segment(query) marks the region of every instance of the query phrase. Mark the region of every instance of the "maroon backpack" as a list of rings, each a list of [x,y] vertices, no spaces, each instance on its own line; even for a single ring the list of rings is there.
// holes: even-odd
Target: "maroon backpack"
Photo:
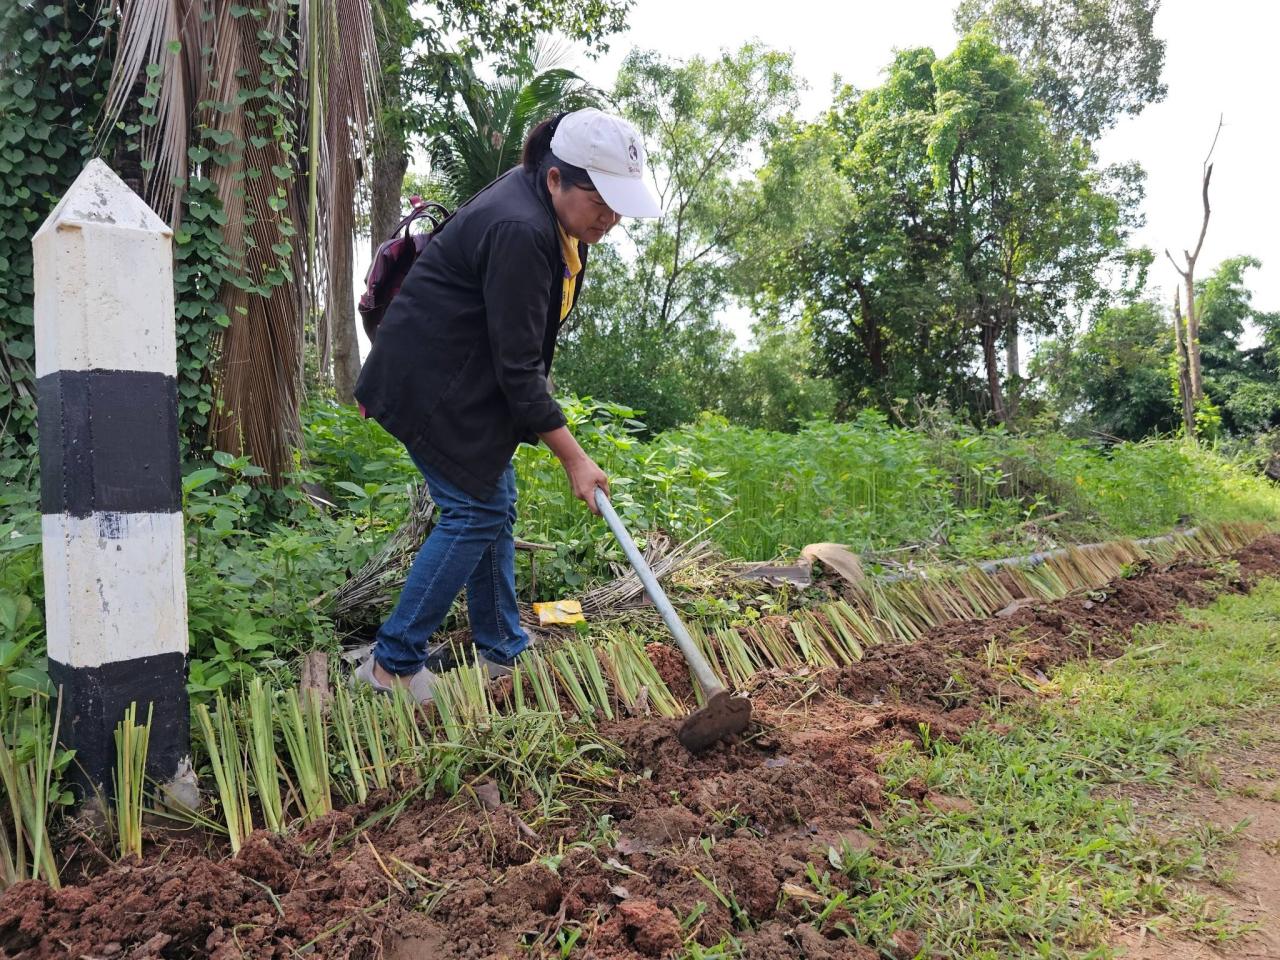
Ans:
[[[387,308],[400,289],[418,255],[451,218],[453,214],[440,203],[425,201],[417,195],[411,198],[411,211],[398,225],[391,238],[380,245],[373,257],[366,279],[366,288],[357,305],[366,333],[372,342]],[[411,228],[421,218],[432,224],[429,230],[414,233]]]

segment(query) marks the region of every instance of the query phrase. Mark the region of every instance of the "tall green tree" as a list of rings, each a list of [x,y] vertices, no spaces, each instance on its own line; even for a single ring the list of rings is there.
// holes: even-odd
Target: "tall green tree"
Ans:
[[[737,253],[736,242],[761,221],[764,214],[749,173],[754,153],[777,134],[780,122],[796,104],[797,83],[791,56],[753,43],[714,59],[670,60],[653,51],[633,51],[623,63],[613,95],[622,112],[640,129],[647,147],[649,168],[664,211],[661,219],[630,222],[625,230],[636,251],[632,276],[637,295],[635,322],[655,336],[666,336],[681,324],[714,318],[733,294],[732,279]]]
[[[1138,440],[1154,434],[1176,432],[1181,421],[1171,382],[1173,363],[1173,335],[1165,308],[1154,300],[1144,299],[1105,309],[1079,336],[1066,335],[1043,342],[1032,360],[1031,372],[1055,412],[1067,426],[1125,440]]]
[[[563,387],[645,409],[651,427],[667,427],[717,405],[732,364],[732,336],[722,327],[721,316],[736,298],[735,273],[743,267],[741,241],[768,218],[750,171],[755,154],[779,129],[779,124],[795,102],[796,84],[790,56],[753,43],[714,59],[694,58],[679,63],[649,51],[633,51],[621,68],[613,96],[618,108],[641,130],[648,152],[649,170],[665,213],[660,219],[624,222],[612,252],[594,250],[584,293],[563,341],[556,373]]]
[[[1001,52],[983,28],[963,38],[953,54],[939,59],[927,48],[899,52],[880,87],[863,92],[842,90],[830,112],[813,126],[798,128],[772,148],[764,182],[775,207],[805,193],[804,183],[834,175],[846,182],[850,201],[834,215],[820,212],[799,223],[787,255],[773,257],[759,275],[762,298],[809,319],[830,374],[838,380],[844,403],[891,406],[896,398],[942,399],[982,409],[1001,421],[1010,418],[999,348],[1014,358],[1004,369],[1015,371],[1019,332],[1050,335],[1070,311],[1097,298],[1099,266],[1119,253],[1141,181],[1132,170],[1118,177],[1095,169],[1091,152],[1078,140],[1058,137],[1015,60]],[[985,400],[975,393],[974,369],[982,371]]]
[[[1090,169],[1092,154],[1080,141],[1054,137],[1045,112],[1013,58],[1000,53],[989,35],[981,28],[962,39],[954,53],[933,65],[937,93],[928,149],[936,183],[947,211],[952,284],[947,292],[966,326],[977,331],[992,415],[1000,422],[1016,413],[1018,383],[1007,398],[1001,384],[998,348],[1004,343],[1011,379],[1019,373],[1018,346],[1020,333],[1048,334],[1071,305],[1089,302],[1098,292],[1096,272],[1109,255],[1123,250],[1124,225],[1118,200],[1108,192],[1102,175]]]
[[[1153,25],[1161,0],[961,0],[955,15],[956,28],[965,33],[984,23],[1004,51],[1013,55],[1023,67],[1035,96],[1047,106],[1055,130],[1093,142],[1123,117],[1139,113],[1148,104],[1162,100],[1168,90],[1161,79],[1165,56],[1165,41],[1156,36]]]
[[[1205,393],[1221,413],[1224,429],[1235,434],[1250,434],[1280,426],[1280,312],[1259,311],[1253,304],[1246,274],[1263,266],[1258,259],[1247,255],[1223,260],[1212,275],[1197,284],[1197,308],[1200,318],[1201,358]],[[1255,346],[1246,347],[1244,342],[1255,337],[1261,341]]]

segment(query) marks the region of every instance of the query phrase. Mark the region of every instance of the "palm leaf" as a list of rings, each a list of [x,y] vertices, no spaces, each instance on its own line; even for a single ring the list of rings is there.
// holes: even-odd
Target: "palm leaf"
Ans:
[[[484,82],[470,70],[467,82],[461,84],[457,105],[449,114],[442,131],[428,146],[434,172],[444,181],[457,201],[463,201],[518,163],[525,138],[536,123],[556,112],[600,104],[602,95],[571,70],[554,65],[562,58],[562,48],[543,42],[533,51],[522,51],[496,80]]]

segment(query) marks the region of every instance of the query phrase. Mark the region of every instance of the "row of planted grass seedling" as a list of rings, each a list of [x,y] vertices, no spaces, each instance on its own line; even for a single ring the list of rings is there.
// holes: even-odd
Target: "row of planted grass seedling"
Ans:
[[[26,698],[0,701],[0,783],[5,801],[0,820],[0,892],[24,879],[42,879],[56,889],[60,884],[58,864],[52,837],[61,812],[72,805],[73,795],[62,783],[63,775],[73,759],[73,753],[58,744],[61,715],[60,696],[32,690]],[[136,705],[131,705],[114,733],[117,758],[114,780],[117,786],[114,803],[101,803],[119,855],[141,854],[144,775],[151,720],[138,724]]]
[[[643,712],[674,718],[686,710],[662,679],[637,638],[620,633],[599,646],[584,638],[520,658],[508,682],[493,685],[480,665],[463,665],[440,676],[431,708],[421,709],[404,695],[386,696],[338,684],[327,699],[312,691],[276,690],[257,676],[239,698],[219,694],[213,703],[194,707],[195,728],[209,764],[218,812],[217,823],[201,821],[225,831],[234,853],[256,828],[280,833],[294,825],[312,823],[340,805],[364,804],[376,790],[400,805],[410,793],[443,791],[452,794],[479,779],[496,779],[504,795],[536,798],[532,824],[552,819],[596,786],[610,781],[613,747],[580,729],[600,721]]]
[[[788,617],[767,618],[749,626],[691,630],[694,639],[719,675],[737,687],[745,686],[760,671],[841,667],[863,659],[865,649],[883,643],[910,642],[947,621],[986,619],[1019,599],[1056,600],[1081,591],[1097,589],[1136,570],[1143,563],[1165,564],[1179,558],[1211,559],[1240,548],[1267,531],[1262,524],[1235,524],[1209,527],[1143,542],[1125,540],[1063,549],[1034,559],[1033,563],[945,569],[889,581],[869,580],[843,600],[798,611]]]
[[[946,621],[986,619],[1019,599],[1056,600],[1081,591],[1096,589],[1139,568],[1143,563],[1166,563],[1178,558],[1212,558],[1240,548],[1266,531],[1262,524],[1238,524],[1203,528],[1149,541],[1118,541],[1057,550],[1027,563],[934,570],[925,575],[879,581],[870,580],[841,600],[798,610],[788,617],[769,617],[747,626],[690,624],[690,633],[721,679],[743,688],[760,672],[847,666],[862,659],[866,649],[883,643],[910,642]],[[496,699],[476,668],[463,668],[448,674],[438,691],[437,708],[441,724],[451,736],[478,720],[529,706],[582,723],[637,712],[637,704],[664,717],[678,716],[686,710],[662,681],[640,645],[629,635],[605,628],[603,645],[582,639],[523,658],[509,695]]]
[[[403,695],[385,696],[337,685],[328,701],[312,692],[277,691],[256,677],[241,697],[218,696],[212,705],[196,705],[194,718],[215,786],[219,823],[235,852],[255,828],[277,832],[315,821],[339,805],[365,803],[375,791],[385,791],[400,804],[408,793],[456,792],[477,779],[496,779],[505,796],[534,796],[537,805],[532,824],[553,818],[611,775],[609,744],[568,727],[643,711],[673,718],[684,711],[634,637],[619,635],[598,647],[583,639],[521,658],[508,682],[494,686],[477,664],[459,667],[442,675],[431,708],[422,710]]]
[[[383,696],[338,685],[327,699],[311,691],[279,690],[257,676],[241,694],[194,707],[196,740],[208,762],[217,812],[208,819],[188,810],[182,817],[225,832],[236,851],[255,828],[278,832],[317,820],[339,805],[364,804],[379,790],[388,807],[399,807],[421,792],[456,792],[481,779],[495,779],[505,797],[534,797],[533,824],[548,821],[612,781],[617,756],[613,748],[583,728],[636,713],[676,718],[689,708],[670,690],[635,635],[606,625],[596,638],[582,638],[522,656],[509,681],[494,685],[478,665],[462,666],[441,676],[432,709],[421,710],[404,696]],[[1257,526],[1235,524],[1147,542],[1121,541],[1059,551],[1029,564],[933,571],[926,576],[869,582],[843,599],[743,626],[691,624],[691,633],[718,674],[734,687],[746,687],[761,672],[846,666],[862,659],[867,648],[886,643],[912,641],[944,621],[986,618],[1018,599],[1050,600],[1102,586],[1148,562],[1163,563],[1182,557],[1209,559],[1239,548],[1265,531]],[[48,827],[68,797],[56,784],[68,758],[56,748],[57,711],[35,701],[7,712],[0,747],[0,781],[6,800],[0,839],[0,886],[36,876],[56,885],[58,873]],[[146,792],[143,775],[149,729],[131,710],[117,731],[117,772],[111,821],[120,855],[140,854]]]
[[[504,797],[534,797],[537,809],[525,812],[533,826],[552,819],[612,777],[614,749],[604,741],[569,730],[565,712],[540,706],[554,697],[552,681],[524,668],[512,679],[542,693],[499,706],[480,669],[463,666],[445,675],[433,708],[422,709],[403,694],[387,696],[337,685],[328,699],[314,691],[276,690],[255,677],[242,697],[219,696],[212,705],[196,705],[195,717],[215,788],[220,826],[235,852],[256,828],[277,832],[316,821],[341,805],[364,804],[377,794],[380,804],[401,807],[412,795],[455,794],[471,783],[493,779]]]

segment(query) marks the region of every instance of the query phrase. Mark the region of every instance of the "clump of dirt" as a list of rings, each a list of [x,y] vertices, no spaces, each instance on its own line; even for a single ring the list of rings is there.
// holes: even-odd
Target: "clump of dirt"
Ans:
[[[692,699],[694,691],[688,665],[678,650],[667,644],[652,642],[645,646],[646,655],[653,664],[659,676],[670,690],[678,699],[687,700]]]
[[[618,907],[612,925],[619,928],[626,942],[630,943],[643,955],[653,957],[663,956],[678,948],[682,941],[682,932],[678,919],[670,910],[659,906],[652,900],[641,899],[624,901]],[[602,939],[609,941],[610,924],[606,924],[601,931]]]
[[[754,837],[749,831],[744,830],[729,839],[718,843],[716,849],[716,861],[723,869],[725,879],[737,900],[753,919],[772,919],[778,902],[785,872],[776,865],[773,854],[762,841]]]
[[[257,830],[245,842],[231,864],[238,873],[264,884],[278,894],[289,890],[303,866],[304,857],[294,838]]]
[[[869,649],[866,660],[841,670],[762,678],[751,693],[757,721],[746,736],[693,757],[678,744],[675,721],[633,718],[600,727],[626,754],[617,790],[600,802],[573,808],[533,838],[521,833],[512,811],[487,809],[467,791],[454,798],[418,795],[399,813],[352,837],[354,827],[390,797],[331,814],[290,838],[255,833],[236,856],[155,849],[144,862],[113,866],[57,891],[28,880],[0,896],[0,954],[16,957],[288,957],[301,950],[315,957],[363,958],[431,955],[446,960],[559,955],[558,937],[571,925],[583,955],[608,960],[667,956],[690,937],[709,947],[732,933],[748,957],[869,960],[877,953],[839,933],[840,910],[820,921],[813,902],[795,893],[806,886],[805,863],[823,863],[831,846],[892,857],[863,831],[885,801],[876,765],[886,742],[957,738],[982,717],[981,705],[992,696],[1024,697],[1052,668],[1070,658],[1117,653],[1134,624],[1174,619],[1181,603],[1198,603],[1280,569],[1280,537],[1267,537],[1236,554],[1239,580],[1224,576],[1224,565],[1198,564],[1152,569],[1084,596],[1022,606],[990,621],[944,623],[914,643]],[[675,650],[656,644],[649,653],[673,691],[689,696],[688,671]],[[965,803],[910,783],[897,792],[939,812],[963,816]],[[899,957],[916,956],[924,946],[919,933],[900,929],[876,948]]]
[[[563,892],[560,877],[546,866],[538,863],[528,863],[509,870],[494,889],[493,901],[499,905],[522,903],[543,914],[553,914],[560,908]]]

